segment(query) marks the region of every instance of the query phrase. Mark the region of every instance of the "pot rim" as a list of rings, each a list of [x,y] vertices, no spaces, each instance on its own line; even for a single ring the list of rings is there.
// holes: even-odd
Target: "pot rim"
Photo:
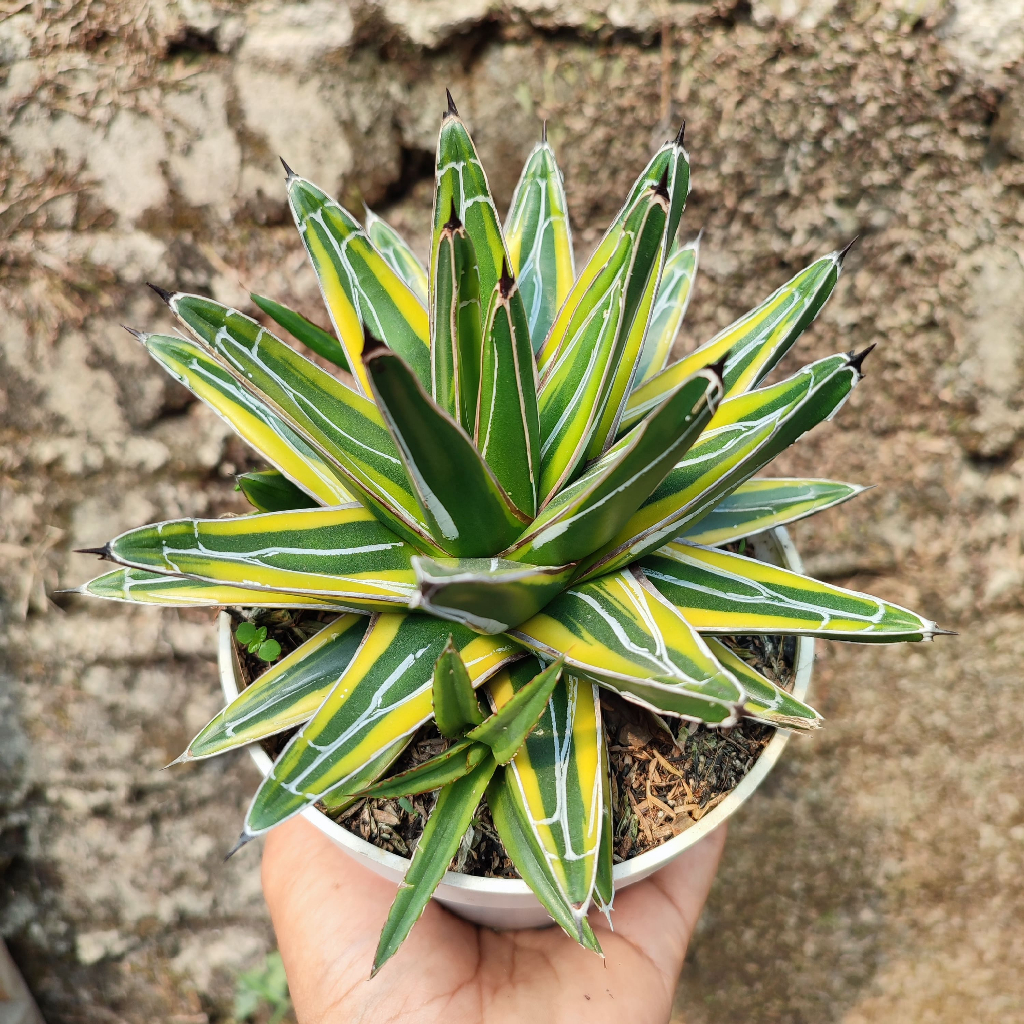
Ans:
[[[646,877],[667,864],[711,832],[735,812],[761,784],[779,759],[791,735],[791,730],[778,729],[758,757],[753,767],[727,796],[701,819],[661,845],[614,866],[613,879],[616,890]],[[324,834],[352,855],[370,861],[378,872],[404,874],[411,860],[380,849],[338,824],[312,805],[299,812]],[[441,885],[479,896],[487,894],[507,898],[534,896],[524,880],[483,877],[448,871],[443,877]],[[222,691],[228,703],[242,690],[240,669],[232,641],[229,614],[223,610],[218,614],[218,664]],[[786,529],[775,527],[748,540],[759,554],[774,555],[785,568],[802,573],[802,560]],[[792,694],[803,700],[810,685],[814,656],[813,637],[797,636],[796,640],[795,677]],[[257,742],[248,745],[249,754],[263,777],[270,773],[273,762]]]

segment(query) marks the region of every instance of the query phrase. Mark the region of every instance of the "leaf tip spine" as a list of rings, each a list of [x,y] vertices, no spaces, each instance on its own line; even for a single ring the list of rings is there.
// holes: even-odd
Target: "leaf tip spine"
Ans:
[[[102,560],[108,560],[113,561],[110,544],[108,543],[100,548],[73,549],[74,553],[91,554],[97,555]]]
[[[121,324],[122,328],[125,330],[141,343],[144,345],[148,336],[143,332],[123,324]]]
[[[501,297],[506,300],[510,297],[515,286],[515,279],[509,267],[507,256],[503,255],[502,262],[502,269],[499,281],[499,285]]]
[[[666,165],[658,182],[653,189],[653,194],[666,200],[670,199],[668,188],[668,166]]]
[[[547,145],[548,141],[547,120],[546,118],[542,120],[542,140],[541,138],[542,145]]]
[[[673,141],[673,144],[678,147],[682,148],[684,145],[686,123],[684,119],[680,125],[678,132]]]
[[[225,862],[228,860],[242,848],[254,839],[256,836],[243,830],[235,844],[224,857]]]
[[[157,285],[147,281],[147,286],[166,303],[170,305],[175,293],[167,290]]]
[[[841,268],[847,255],[859,239],[860,235],[856,235],[847,245],[835,253],[835,260],[838,267]]]
[[[289,183],[298,176],[282,157],[278,157],[285,171],[286,177],[286,183]]]
[[[459,117],[459,113],[449,88],[446,88],[447,109],[443,115],[443,119],[450,117]]]
[[[873,343],[859,353],[850,352],[848,356],[849,364],[859,374],[863,376],[862,367],[865,359],[872,351],[876,347],[877,343]]]
[[[164,771],[175,765],[189,762],[196,759],[191,757],[188,750],[186,750],[176,758],[159,770]]]
[[[461,220],[456,211],[456,202],[454,192],[451,197],[449,217],[447,222],[442,227],[442,231],[449,231],[453,233],[461,229],[463,225]]]

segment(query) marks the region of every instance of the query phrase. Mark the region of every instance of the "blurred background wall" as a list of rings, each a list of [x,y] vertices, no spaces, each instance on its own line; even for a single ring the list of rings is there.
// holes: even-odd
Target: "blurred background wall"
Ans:
[[[248,310],[249,288],[291,302],[322,323],[315,283],[286,210],[278,154],[358,212],[365,200],[426,249],[434,141],[447,85],[472,128],[502,209],[545,117],[563,165],[580,253],[589,251],[649,153],[686,117],[694,186],[682,233],[704,232],[699,281],[679,346],[705,340],[817,256],[861,235],[829,306],[786,365],[877,342],[864,383],[838,417],[782,457],[778,470],[878,484],[855,502],[794,528],[811,573],[915,607],[962,635],[898,648],[820,645],[813,699],[828,721],[820,735],[795,738],[770,782],[740,814],[679,989],[677,1019],[692,1022],[1024,1021],[1024,911],[1022,493],[1024,470],[1024,2],[1020,0],[566,0],[316,0],[243,4],[229,0],[4,0],[0,8],[0,644],[0,929],[50,1021],[226,1021],[234,978],[273,946],[259,888],[257,843],[223,864],[257,776],[244,755],[160,773],[218,706],[212,615],[93,604],[53,593],[94,576],[96,561],[69,552],[150,520],[240,510],[232,479],[251,458],[224,426],[158,369],[118,324],[167,330],[171,319],[143,282],[200,291]]]

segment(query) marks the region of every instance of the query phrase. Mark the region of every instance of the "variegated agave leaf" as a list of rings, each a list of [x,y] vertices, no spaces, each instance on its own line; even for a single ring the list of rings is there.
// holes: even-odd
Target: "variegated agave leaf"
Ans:
[[[661,713],[722,726],[736,723],[745,692],[739,682],[713,658],[705,643],[678,611],[638,573],[623,571],[569,589],[550,602],[542,612],[509,634],[542,657],[564,656],[568,670],[615,691],[627,699]]]
[[[273,666],[242,692],[198,733],[178,760],[183,761],[210,757],[302,724],[310,719],[347,668],[360,645],[366,629],[367,618],[349,613],[341,616]]]
[[[859,357],[833,356],[810,365],[784,382],[723,402],[701,438],[611,541],[579,565],[577,579],[595,578],[629,564],[700,519],[733,490],[811,428],[834,415],[861,378]]]
[[[236,377],[249,391],[255,390],[274,407],[291,428],[339,472],[362,502],[399,535],[440,553],[432,541],[396,447],[376,406],[294,351],[249,317],[202,296],[166,293],[167,303],[192,332],[226,362]]]
[[[837,282],[848,247],[818,260],[780,288],[761,304],[692,353],[658,373],[630,394],[620,429],[627,429],[658,404],[664,394],[698,369],[725,358],[723,375],[726,397],[741,393],[758,384],[781,359],[815,318],[831,294]]]
[[[245,835],[256,836],[295,814],[327,792],[343,787],[355,793],[374,780],[356,776],[362,765],[401,738],[409,735],[432,715],[431,692],[434,664],[452,637],[474,684],[479,685],[508,661],[520,657],[520,647],[505,637],[481,637],[464,628],[423,615],[375,615],[359,650],[312,720],[290,741],[255,795],[246,818]]]
[[[562,899],[571,909],[577,937],[590,904],[596,883],[604,817],[604,789],[607,783],[604,759],[600,702],[597,685],[569,674],[563,686],[553,693],[541,720],[511,762],[510,797],[540,847]],[[487,687],[496,706],[506,706],[518,698],[537,669],[536,659],[528,659],[498,674]]]
[[[436,182],[433,215],[433,237],[431,251],[435,252],[437,239],[453,210],[461,219],[472,243],[477,260],[481,295],[488,296],[493,292],[509,262],[504,238],[485,172],[471,137],[448,92],[448,107],[443,116],[437,145]],[[522,298],[518,302],[522,313]]]
[[[562,488],[583,459],[600,456],[618,424],[620,406],[633,375],[663,257],[665,231],[671,197],[661,182],[642,192],[625,217],[613,251],[580,302],[568,324],[564,340],[545,369],[540,385],[539,411],[542,436],[540,490],[542,503]]]
[[[665,368],[674,342],[689,305],[699,260],[700,234],[696,239],[683,246],[675,245],[666,263],[653,310],[647,335],[634,381],[634,389]]]
[[[267,461],[298,487],[317,498],[323,505],[334,505],[353,500],[344,471],[276,410],[265,397],[253,394],[225,365],[195,342],[182,338],[133,332],[157,362],[176,379],[206,403]]]
[[[599,692],[605,688],[655,713],[722,728],[748,718],[790,731],[819,728],[821,716],[759,670],[742,637],[802,635],[858,642],[926,641],[942,630],[913,611],[746,557],[746,539],[844,502],[864,489],[852,483],[758,476],[776,455],[838,411],[860,380],[865,352],[818,359],[775,385],[763,383],[834,291],[846,249],[816,261],[697,351],[667,364],[697,273],[698,245],[674,245],[689,186],[689,163],[681,135],[654,153],[581,273],[575,274],[565,188],[546,138],[528,155],[503,232],[478,152],[450,97],[439,135],[428,273],[398,232],[367,210],[365,228],[323,191],[288,170],[287,195],[337,336],[276,301],[252,295],[263,314],[334,367],[324,369],[249,316],[203,296],[157,290],[195,339],[133,332],[162,366],[224,419],[267,466],[240,476],[238,487],[257,511],[227,519],[174,519],[129,531],[91,552],[121,564],[77,592],[127,603],[255,609],[327,610],[338,617],[263,673],[198,734],[182,759],[202,758],[295,728],[246,814],[243,843],[316,803],[333,815],[360,799],[439,793],[380,939],[374,971],[394,954],[462,846],[484,793],[505,851],[553,919],[588,949],[601,950],[585,914],[592,905],[608,913],[614,900],[612,783]],[[448,746],[436,756],[396,774],[396,759],[431,718]]]
[[[603,913],[610,924],[614,898],[614,824],[612,802],[612,789],[607,735],[602,735],[601,741],[602,766],[601,771],[603,800],[600,843],[597,854],[597,870],[593,895],[594,904]]]
[[[453,207],[449,218],[435,238],[435,249],[432,255],[433,302],[431,308],[431,381],[433,398],[441,408],[459,422],[469,434],[475,431],[480,384],[482,329],[479,275],[473,243]]]
[[[461,623],[481,633],[501,633],[532,617],[562,590],[572,575],[575,565],[541,566],[498,558],[482,559],[436,559],[417,555],[413,561],[419,592],[410,605],[451,621]]]
[[[629,213],[642,193],[662,183],[672,198],[666,230],[666,238],[674,239],[689,189],[689,159],[683,146],[682,129],[676,139],[662,147],[652,158],[633,186],[622,208],[607,230],[584,269],[579,273],[548,334],[538,355],[538,365],[543,372],[565,343],[571,320],[576,316],[578,307],[615,250]]]
[[[493,821],[505,848],[520,874],[527,882],[543,906],[568,935],[589,949],[603,955],[600,945],[588,921],[566,898],[560,887],[548,859],[527,819],[521,801],[517,797],[518,788],[510,768],[499,768],[487,789],[487,798]]]
[[[374,337],[384,340],[409,363],[424,384],[430,381],[429,328],[427,312],[419,298],[375,247],[355,218],[320,189],[289,171],[287,182],[288,195],[293,215],[318,278],[323,296],[350,365],[363,394],[369,394],[361,359],[365,325]]]
[[[545,564],[574,563],[611,540],[695,442],[716,411],[721,394],[720,378],[714,370],[703,370],[667,397],[663,404],[571,484],[554,496],[508,553],[511,557]]]
[[[768,479],[756,478],[747,481],[718,503],[711,511],[677,538],[693,544],[717,546],[740,540],[776,527],[786,525],[849,500],[866,490],[863,486],[827,480],[780,478]]]
[[[426,309],[428,299],[428,275],[409,244],[395,228],[367,207],[365,213],[365,228],[372,242],[385,260],[413,292]]]
[[[527,681],[489,717],[484,719],[475,703],[464,702],[467,709],[476,712],[460,721],[446,712],[445,702],[453,695],[439,700],[439,688],[451,685],[446,678],[451,666],[462,662],[450,642],[435,667],[433,696],[435,719],[442,734],[456,740],[448,749],[418,766],[369,786],[355,795],[377,797],[413,795],[440,788],[467,775],[486,759],[492,758],[500,765],[508,764],[517,754],[545,711],[561,674],[561,661],[540,669],[534,658],[518,664],[538,673]],[[463,665],[464,681],[454,685],[476,700],[468,675]],[[497,677],[502,679],[509,670],[502,670]]]
[[[710,636],[705,638],[709,649],[722,666],[733,673],[747,692],[747,699],[742,709],[746,716],[773,726],[805,730],[820,727],[822,720],[816,711],[768,679],[740,657],[737,653],[716,638]]]
[[[645,576],[685,617],[699,632],[710,634],[760,634],[805,635],[868,643],[882,643],[931,639],[939,631],[935,623],[895,604],[828,584],[732,552],[680,543],[671,543],[640,561]]]
[[[517,284],[506,267],[490,294],[483,322],[479,399],[477,403],[474,437],[477,446],[522,515],[529,521],[537,512],[542,455],[536,372],[525,315]]]
[[[208,582],[136,569],[121,568],[98,577],[69,592],[127,603],[161,605],[171,607],[214,607],[303,608],[311,610],[344,611],[353,608],[343,600],[322,595],[311,596],[296,594],[290,591],[276,592]]]
[[[345,350],[336,338],[295,311],[275,301],[251,292],[250,297],[258,307],[297,339],[313,351],[344,369],[349,369],[350,365]]]
[[[170,521],[129,531],[112,540],[103,553],[108,558],[134,568],[259,591],[285,591],[308,596],[327,596],[368,611],[401,609],[409,604],[416,585],[411,563],[412,550],[363,507],[354,503],[337,508],[273,513],[231,519]]]
[[[512,272],[519,281],[534,350],[539,350],[547,336],[556,314],[571,290],[575,277],[574,256],[568,210],[562,176],[547,138],[545,124],[544,137],[529,156],[513,195],[504,230]]]

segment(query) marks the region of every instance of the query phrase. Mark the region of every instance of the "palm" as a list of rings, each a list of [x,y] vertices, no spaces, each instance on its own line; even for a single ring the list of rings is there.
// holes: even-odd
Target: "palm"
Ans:
[[[478,1021],[576,1021],[620,1021],[624,1015],[639,1023],[668,1020],[676,981],[693,927],[705,900],[725,842],[722,827],[650,879],[623,891],[616,898],[613,933],[601,919],[593,920],[607,958],[602,962],[556,928],[498,933],[466,923],[432,902],[405,944],[374,985],[368,984],[379,928],[394,897],[394,885],[366,871],[303,819],[295,819],[268,835],[263,859],[263,881],[299,1021],[335,1022],[442,1021],[449,1024]]]

